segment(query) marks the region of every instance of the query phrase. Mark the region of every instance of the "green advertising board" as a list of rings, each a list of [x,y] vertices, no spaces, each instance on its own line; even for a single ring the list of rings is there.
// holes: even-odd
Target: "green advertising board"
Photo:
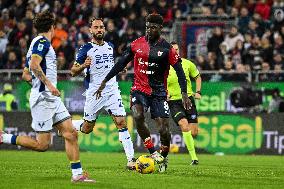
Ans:
[[[235,82],[202,82],[202,100],[196,100],[196,105],[199,112],[223,112],[228,110],[228,102],[229,96],[232,90],[236,87],[240,87],[242,84]],[[64,80],[58,82],[58,88],[61,92],[61,97],[64,103],[69,111],[83,111],[84,104],[85,98],[82,94],[85,90],[81,81],[76,81]],[[13,84],[14,86],[14,93],[19,104],[19,110],[24,111],[29,111],[29,100],[30,86],[25,82],[21,81]],[[127,81],[120,81],[119,85],[121,92],[123,102],[127,112],[130,112],[130,90],[133,82]],[[260,83],[256,83],[255,87],[259,89],[268,89],[279,88],[284,96],[284,85],[279,82],[262,82]],[[263,105],[264,109],[268,107],[269,102],[272,97],[270,96],[264,96],[263,101],[264,99]],[[192,87],[195,88],[195,86]]]
[[[255,118],[251,118],[243,116],[233,115],[211,115],[209,116],[200,116],[198,120],[199,120],[199,133],[196,139],[196,147],[206,150],[208,152],[213,153],[220,152],[228,154],[244,154],[255,151],[255,150],[260,148],[263,140],[262,118],[257,116]]]

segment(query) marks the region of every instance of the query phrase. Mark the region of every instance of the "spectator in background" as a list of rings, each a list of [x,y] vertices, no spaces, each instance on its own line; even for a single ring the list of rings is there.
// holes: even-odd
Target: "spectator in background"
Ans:
[[[269,104],[268,111],[268,113],[279,112],[283,112],[284,110],[283,111],[284,100],[282,96],[280,95],[280,91],[281,90],[277,89],[273,92],[272,97],[272,99]],[[282,107],[280,110],[280,106]]]
[[[236,45],[234,49],[232,49],[229,53],[230,58],[231,56],[232,62],[235,68],[238,64],[243,64],[243,60],[241,59],[243,59],[244,51],[243,45],[243,41],[239,40],[236,43]]]
[[[269,40],[267,37],[263,37],[261,40],[261,56],[264,62],[268,62],[270,65],[270,67],[272,67],[273,51],[273,49]]]
[[[214,28],[213,31],[212,35],[209,39],[207,44],[207,48],[208,52],[213,52],[218,55],[221,53],[220,50],[219,46],[224,40],[223,32],[221,28],[221,27],[218,26]]]
[[[117,54],[117,50],[119,45],[119,36],[118,34],[113,20],[109,19],[107,22],[106,26],[105,41],[111,42],[114,46],[115,54]]]
[[[249,22],[250,20],[249,13],[247,7],[242,7],[240,11],[240,16],[238,22],[238,26],[240,29],[240,31],[243,35],[248,29]]]
[[[261,19],[268,20],[270,16],[270,11],[271,9],[266,0],[258,0],[258,2],[256,4],[255,9],[254,11],[259,14],[261,14],[259,15],[263,18]]]
[[[57,50],[58,54],[60,54],[64,57],[65,61],[64,67],[61,68],[64,69],[69,69],[69,67],[73,61],[75,57],[75,50],[67,40],[66,40],[62,41],[62,42],[60,46]]]
[[[259,74],[259,81],[269,81],[270,79],[270,74],[268,73],[270,69],[270,66],[268,62],[264,62],[264,60],[261,64],[261,70],[259,71],[263,72]]]
[[[120,44],[118,49],[118,53],[121,55],[122,53],[131,42],[138,38],[138,35],[137,35],[132,27],[128,27],[126,30],[126,34],[125,32],[121,37],[121,39]]]
[[[2,55],[5,53],[8,42],[8,40],[7,36],[3,30],[0,30],[0,58],[2,58]]]
[[[56,24],[56,27],[54,31],[54,36],[52,40],[52,45],[55,51],[57,51],[57,49],[61,46],[62,42],[67,40],[68,37],[68,33],[63,29],[62,24],[59,20]]]
[[[17,106],[16,98],[12,93],[13,88],[11,84],[7,83],[5,83],[3,87],[3,92],[4,93],[0,94],[0,110],[9,112],[18,109],[18,104]]]
[[[225,38],[224,42],[228,45],[228,50],[232,50],[235,46],[237,41],[239,40],[244,41],[243,35],[239,33],[238,28],[236,25],[233,25],[230,30],[229,34],[226,35]]]
[[[50,5],[45,2],[45,0],[38,0],[38,1],[35,7],[34,6],[34,11],[36,14],[47,10],[50,8]]]
[[[15,16],[16,21],[20,21],[25,15],[25,6],[23,0],[16,0],[13,5],[9,8],[10,12],[10,13],[14,18]]]
[[[251,69],[256,70],[260,70],[261,68],[262,57],[261,56],[261,45],[260,40],[258,36],[254,36],[253,40],[252,41],[252,45],[244,52],[244,56],[245,64],[250,65]]]
[[[13,50],[12,50],[8,52],[8,58],[6,62],[4,62],[3,70],[4,69],[20,69],[21,67],[21,62],[18,58],[16,52]]]
[[[271,76],[271,80],[274,81],[283,82],[284,80],[284,74],[283,65],[279,64],[276,64],[274,67],[274,71],[275,73]]]
[[[274,36],[274,46],[273,51],[277,51],[277,52],[282,54],[283,56],[284,52],[284,45],[282,36],[277,33],[275,33]]]
[[[24,37],[25,38],[28,40],[30,39],[30,36],[28,34],[25,22],[21,21],[19,22],[18,22],[16,26],[13,29],[9,35],[8,40],[9,40],[9,44],[10,46],[14,46],[15,47],[19,45],[19,40]]]
[[[197,55],[196,60],[196,65],[199,71],[200,70],[210,70],[210,68],[208,64],[209,63],[205,61],[207,60],[203,57],[205,56],[199,55]]]

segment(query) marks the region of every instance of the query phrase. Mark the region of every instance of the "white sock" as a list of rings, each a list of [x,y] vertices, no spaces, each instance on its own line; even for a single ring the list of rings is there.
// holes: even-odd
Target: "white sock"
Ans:
[[[72,120],[73,127],[78,131],[81,131],[81,125],[83,124],[84,120]]]
[[[82,168],[78,168],[76,169],[72,169],[72,176],[76,176],[84,174],[83,173],[83,172]]]
[[[133,143],[131,139],[131,137],[127,128],[123,128],[119,130],[119,140],[122,144],[128,161],[131,161],[134,157],[134,152]]]
[[[13,135],[11,134],[5,134],[1,135],[3,136],[3,143],[7,144],[11,144],[11,140]]]

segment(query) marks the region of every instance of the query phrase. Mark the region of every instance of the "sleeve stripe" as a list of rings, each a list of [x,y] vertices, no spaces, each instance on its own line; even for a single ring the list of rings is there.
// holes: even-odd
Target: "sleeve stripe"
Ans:
[[[38,57],[42,59],[42,56],[38,54],[32,54],[31,57],[36,56],[34,57]]]

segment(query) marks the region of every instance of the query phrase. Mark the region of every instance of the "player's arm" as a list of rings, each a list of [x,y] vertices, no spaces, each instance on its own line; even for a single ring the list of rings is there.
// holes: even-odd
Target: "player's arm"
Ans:
[[[40,65],[41,61],[42,61],[42,57],[40,55],[36,54],[32,54],[31,59],[30,68],[33,73],[40,81],[44,83],[45,86],[49,89],[52,94],[52,95],[56,96],[60,96],[60,93],[58,89],[54,86],[53,85],[48,79],[44,73]]]
[[[27,82],[31,85],[32,85],[32,76],[28,68],[26,66],[23,70],[22,77],[23,80]]]
[[[91,57],[88,56],[85,60],[83,64],[80,64],[76,62],[74,63],[71,69],[71,75],[74,77],[82,73],[83,70],[91,65],[92,61]]]
[[[195,78],[196,84],[196,91],[194,97],[197,99],[201,99],[201,91],[202,79],[199,73]]]
[[[126,51],[124,52],[122,57],[119,60],[113,67],[102,82],[99,88],[94,94],[95,96],[96,94],[96,98],[100,98],[101,97],[101,93],[103,89],[104,89],[107,82],[108,81],[115,76],[124,69],[127,65],[133,58],[134,57],[133,53],[131,49],[131,47],[128,47]]]
[[[192,104],[189,98],[188,99],[187,90],[187,83],[184,71],[182,67],[181,61],[182,61],[180,57],[177,52],[176,52],[174,48],[171,48],[169,52],[169,62],[172,66],[176,72],[178,78],[178,82],[180,86],[182,95],[182,100],[184,108],[187,110],[191,108]]]
[[[194,96],[197,99],[201,99],[201,89],[202,81],[199,70],[198,70],[196,66],[193,62],[190,61],[188,62],[189,68],[190,77],[194,78],[196,83],[196,88]]]

